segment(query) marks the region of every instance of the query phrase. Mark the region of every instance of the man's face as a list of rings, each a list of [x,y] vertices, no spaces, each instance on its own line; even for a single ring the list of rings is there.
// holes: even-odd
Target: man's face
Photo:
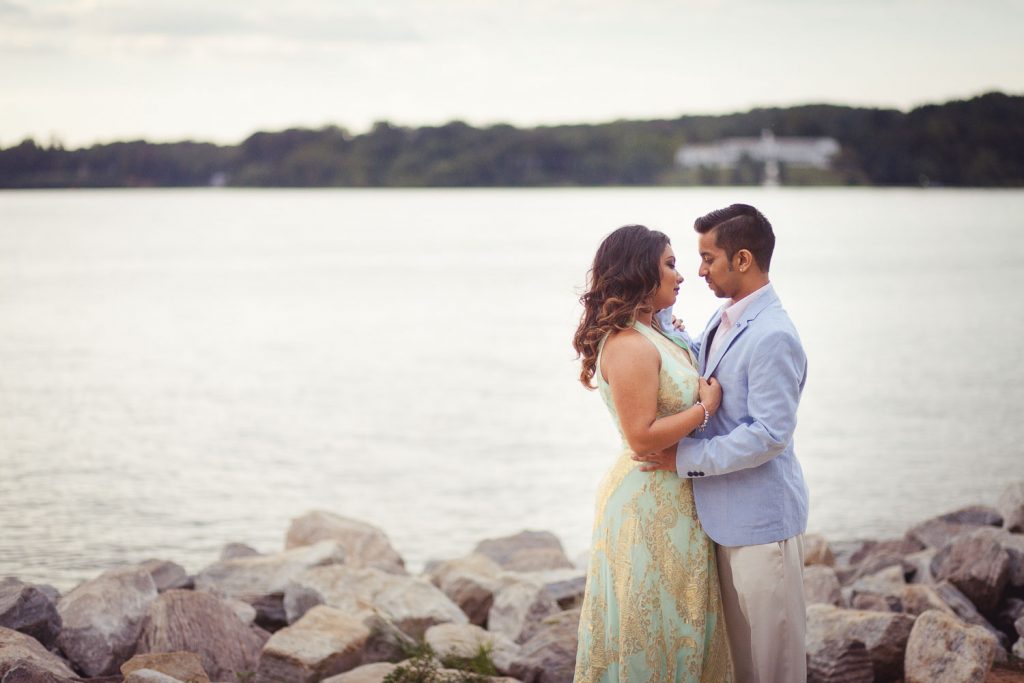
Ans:
[[[701,262],[698,275],[706,281],[717,298],[732,298],[739,289],[740,272],[733,268],[725,251],[716,245],[716,229],[703,234],[699,234],[698,246]]]

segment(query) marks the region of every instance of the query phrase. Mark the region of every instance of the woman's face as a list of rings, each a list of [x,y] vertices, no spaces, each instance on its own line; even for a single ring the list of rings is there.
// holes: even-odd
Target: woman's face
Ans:
[[[659,260],[660,283],[653,296],[652,305],[655,311],[661,310],[673,306],[679,293],[679,287],[684,278],[677,272],[675,255],[670,245],[666,245]]]

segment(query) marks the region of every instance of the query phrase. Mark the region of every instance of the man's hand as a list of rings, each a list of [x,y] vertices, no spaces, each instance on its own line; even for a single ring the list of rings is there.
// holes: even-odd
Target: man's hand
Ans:
[[[631,459],[643,463],[639,469],[646,472],[657,471],[663,471],[676,472],[676,449],[677,445],[674,444],[658,452],[647,454],[634,454]]]

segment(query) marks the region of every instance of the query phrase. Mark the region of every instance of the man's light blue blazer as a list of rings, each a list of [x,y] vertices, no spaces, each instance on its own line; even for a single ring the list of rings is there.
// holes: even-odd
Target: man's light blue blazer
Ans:
[[[808,493],[802,470],[794,454],[793,437],[797,421],[797,410],[807,373],[807,360],[796,330],[770,284],[747,307],[729,337],[723,340],[713,357],[707,358],[711,335],[721,321],[721,310],[714,315],[698,342],[689,341],[696,355],[702,377],[716,377],[723,387],[723,402],[704,430],[680,441],[675,462],[679,476],[691,478],[699,519],[707,534],[719,545],[731,547],[764,544],[783,540],[805,532],[808,515]]]

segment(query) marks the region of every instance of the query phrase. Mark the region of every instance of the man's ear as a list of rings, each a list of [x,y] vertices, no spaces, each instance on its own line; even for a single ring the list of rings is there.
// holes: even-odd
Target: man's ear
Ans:
[[[741,249],[733,256],[734,268],[742,273],[747,272],[755,263],[752,253],[746,249]]]

